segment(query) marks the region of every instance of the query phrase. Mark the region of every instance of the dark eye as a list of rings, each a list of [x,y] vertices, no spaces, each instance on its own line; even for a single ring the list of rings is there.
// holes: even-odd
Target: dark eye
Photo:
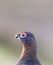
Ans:
[[[25,38],[26,36],[25,32],[24,34],[20,34],[21,39],[22,38]]]

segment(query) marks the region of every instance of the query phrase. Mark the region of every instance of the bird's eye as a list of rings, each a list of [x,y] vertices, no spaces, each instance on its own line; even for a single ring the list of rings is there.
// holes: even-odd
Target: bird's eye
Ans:
[[[24,33],[22,34],[20,34],[21,39],[22,38],[25,38],[26,36],[26,34]]]

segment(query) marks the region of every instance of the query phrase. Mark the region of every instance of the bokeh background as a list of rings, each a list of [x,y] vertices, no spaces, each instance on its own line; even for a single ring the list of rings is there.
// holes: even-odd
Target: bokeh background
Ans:
[[[34,33],[34,34],[36,38],[38,49],[38,55],[42,64],[43,65],[53,65],[53,0],[0,0],[0,65],[16,65],[16,63],[19,57],[21,52],[22,46],[21,42],[19,40],[15,39],[15,34],[19,33],[21,31],[29,31],[33,33]]]

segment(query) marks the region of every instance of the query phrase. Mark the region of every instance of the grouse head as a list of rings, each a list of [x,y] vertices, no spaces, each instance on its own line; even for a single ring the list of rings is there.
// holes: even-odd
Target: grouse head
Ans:
[[[29,44],[34,42],[35,40],[35,39],[34,35],[30,32],[21,32],[15,36],[16,38],[20,39],[23,44]]]

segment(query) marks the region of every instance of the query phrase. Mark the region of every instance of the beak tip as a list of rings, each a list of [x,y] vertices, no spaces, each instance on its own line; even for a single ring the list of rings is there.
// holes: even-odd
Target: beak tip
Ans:
[[[15,35],[15,38],[18,38],[18,35]]]

